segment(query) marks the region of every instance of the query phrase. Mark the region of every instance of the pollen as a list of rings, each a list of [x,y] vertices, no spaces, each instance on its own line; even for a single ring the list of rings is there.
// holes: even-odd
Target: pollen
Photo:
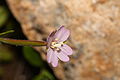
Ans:
[[[54,40],[58,41],[60,39],[57,38]]]

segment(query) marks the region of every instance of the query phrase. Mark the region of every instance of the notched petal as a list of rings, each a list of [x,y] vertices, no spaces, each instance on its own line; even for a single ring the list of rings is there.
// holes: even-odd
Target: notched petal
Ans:
[[[59,28],[55,34],[55,36],[54,37],[58,39],[60,43],[61,42],[66,41],[70,35],[70,31],[63,26]]]
[[[49,48],[47,52],[47,59],[48,63],[51,63],[53,54],[54,51],[50,48]]]
[[[65,54],[68,55],[72,55],[73,54],[73,50],[67,45],[65,44],[61,47],[61,51]]]
[[[69,57],[63,53],[61,52],[59,53],[57,53],[57,57],[62,61],[64,62],[68,62],[69,61]]]
[[[57,67],[58,63],[58,59],[56,55],[57,52],[55,51],[53,56],[52,57],[52,62],[51,62],[53,67]]]

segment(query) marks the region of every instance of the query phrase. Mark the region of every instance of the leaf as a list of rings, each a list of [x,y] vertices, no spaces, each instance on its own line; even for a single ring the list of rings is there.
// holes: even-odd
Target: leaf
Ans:
[[[10,30],[2,33],[0,33],[0,36],[3,35],[14,32],[14,30]]]
[[[40,56],[33,48],[29,47],[25,46],[27,47],[23,47],[23,53],[26,60],[32,65],[36,67],[42,67],[43,66],[43,62]]]
[[[13,57],[12,53],[14,52],[10,49],[9,48],[9,47],[2,45],[0,45],[0,61],[8,61],[12,60]]]
[[[55,80],[54,76],[49,72],[47,70],[43,70],[40,74],[36,76],[33,80]]]
[[[0,6],[0,27],[2,27],[5,23],[7,20],[9,16],[9,12],[8,12],[7,8],[6,8],[2,6]]]

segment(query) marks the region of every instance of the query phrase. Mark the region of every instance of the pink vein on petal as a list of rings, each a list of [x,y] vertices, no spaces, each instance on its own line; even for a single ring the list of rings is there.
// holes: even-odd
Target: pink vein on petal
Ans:
[[[53,52],[53,51],[50,47],[47,52],[47,60],[49,64],[52,60],[52,56],[54,55]]]
[[[73,51],[68,45],[64,44],[61,48],[62,52],[67,55],[72,55]]]
[[[52,57],[52,66],[55,67],[58,65],[58,59],[56,55],[58,53],[55,51],[53,56]]]
[[[69,61],[69,57],[61,51],[60,53],[57,53],[57,57],[62,61],[67,62]]]

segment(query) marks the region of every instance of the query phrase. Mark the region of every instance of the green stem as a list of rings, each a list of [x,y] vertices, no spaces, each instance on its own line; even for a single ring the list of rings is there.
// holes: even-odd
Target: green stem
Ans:
[[[0,38],[0,42],[1,42],[14,45],[25,46],[46,46],[47,44],[47,42],[41,41],[37,41],[23,40],[19,40],[6,38]]]

